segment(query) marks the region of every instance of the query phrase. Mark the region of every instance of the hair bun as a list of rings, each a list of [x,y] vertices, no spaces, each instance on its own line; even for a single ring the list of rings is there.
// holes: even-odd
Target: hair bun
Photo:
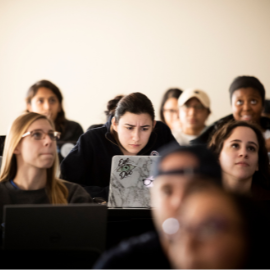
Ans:
[[[107,110],[105,112],[106,116],[114,115],[116,107],[117,107],[117,105],[119,102],[124,96],[125,95],[118,95],[113,99],[109,100],[107,104]]]

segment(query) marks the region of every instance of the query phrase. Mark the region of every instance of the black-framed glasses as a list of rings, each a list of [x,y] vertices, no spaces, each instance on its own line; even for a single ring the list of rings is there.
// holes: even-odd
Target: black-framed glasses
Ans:
[[[58,140],[60,137],[61,133],[56,131],[51,131],[47,132],[47,133],[42,130],[38,129],[38,130],[29,131],[22,135],[22,139],[23,138],[29,135],[30,135],[31,139],[38,140],[42,140],[46,138],[46,135],[48,135],[51,140],[54,141]]]

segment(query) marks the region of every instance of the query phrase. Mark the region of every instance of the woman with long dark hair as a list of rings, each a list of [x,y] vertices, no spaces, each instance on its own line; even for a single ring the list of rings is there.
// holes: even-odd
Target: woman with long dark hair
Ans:
[[[88,190],[93,197],[104,197],[107,201],[108,193],[108,187],[110,180],[110,174],[112,157],[116,155],[151,155],[152,151],[157,151],[160,147],[170,142],[175,140],[169,128],[163,123],[155,120],[154,108],[150,100],[144,94],[136,92],[128,95],[121,98],[117,97],[113,100],[109,101],[110,104],[108,113],[109,117],[107,123],[102,127],[90,130],[81,136],[77,144],[61,164],[61,171],[63,179],[81,184]]]
[[[27,111],[39,113],[44,115],[48,117],[52,121],[53,121],[56,128],[61,133],[60,140],[63,141],[77,141],[79,137],[83,134],[83,130],[81,126],[77,122],[71,121],[66,119],[65,114],[63,107],[62,100],[63,102],[63,96],[60,90],[56,85],[51,82],[47,80],[40,80],[31,86],[28,91],[26,97],[26,103]]]

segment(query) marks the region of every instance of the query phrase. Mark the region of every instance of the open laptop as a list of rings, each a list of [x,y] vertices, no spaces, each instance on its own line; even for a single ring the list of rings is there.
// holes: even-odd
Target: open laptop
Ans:
[[[159,158],[158,156],[114,156],[112,160],[111,175],[110,179],[109,192],[108,207],[143,208],[147,208],[151,207],[150,202],[150,189],[153,183],[153,178],[150,174],[152,166],[155,160]]]
[[[82,249],[93,250],[100,252],[104,251],[105,247],[106,234],[107,212],[107,207],[102,205],[92,204],[47,205],[8,205],[4,206],[4,215],[3,219],[4,223],[3,242],[4,249],[12,250],[34,250],[38,249],[47,250],[51,250],[55,249],[62,250]]]

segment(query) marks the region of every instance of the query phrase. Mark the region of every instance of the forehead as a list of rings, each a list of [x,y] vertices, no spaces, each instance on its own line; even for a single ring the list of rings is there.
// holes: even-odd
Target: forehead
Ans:
[[[173,98],[170,98],[165,102],[164,107],[165,108],[177,107],[178,105],[178,100],[176,98],[172,97]]]
[[[174,170],[179,169],[188,168],[193,167],[191,168],[197,167],[199,166],[199,162],[197,158],[192,154],[188,152],[182,152],[178,153],[173,153],[169,155],[162,160],[160,164],[160,169],[164,171]]]
[[[251,141],[254,142],[257,144],[258,144],[258,140],[256,134],[252,129],[248,127],[240,126],[241,127],[236,127],[232,132],[230,136],[224,141],[227,142],[228,142],[232,140]]]
[[[123,124],[138,125],[148,125],[152,124],[152,120],[150,115],[146,113],[136,114],[128,112],[127,112],[120,118],[119,122]]]
[[[52,126],[51,125],[48,120],[44,119],[39,119],[35,121],[28,127],[27,131],[31,131],[37,129],[41,129],[45,131],[48,130],[53,130]]]
[[[261,95],[260,95],[259,91],[251,87],[246,87],[248,88],[241,88],[237,90],[234,91],[232,97],[233,99],[242,98],[257,98],[261,99]]]
[[[40,87],[36,93],[36,96],[35,94],[34,98],[41,97],[45,98],[52,97],[58,98],[57,97],[53,92],[53,91],[48,88],[44,87]]]

